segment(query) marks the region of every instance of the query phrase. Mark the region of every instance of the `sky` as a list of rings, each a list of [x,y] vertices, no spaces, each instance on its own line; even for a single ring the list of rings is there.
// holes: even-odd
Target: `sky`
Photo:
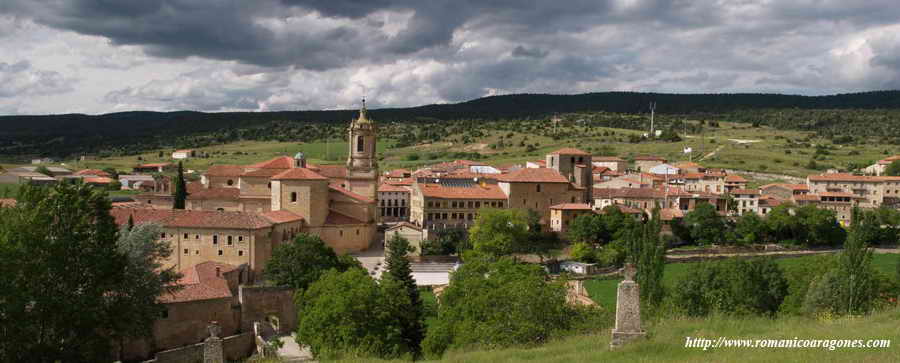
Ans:
[[[570,94],[611,91],[698,93],[762,92],[816,95],[900,88],[900,6],[893,0],[395,0],[1,0],[0,5],[0,115],[81,113],[94,114],[138,110],[252,111],[352,109],[365,97],[370,108],[397,107],[459,102],[491,95],[522,93]]]

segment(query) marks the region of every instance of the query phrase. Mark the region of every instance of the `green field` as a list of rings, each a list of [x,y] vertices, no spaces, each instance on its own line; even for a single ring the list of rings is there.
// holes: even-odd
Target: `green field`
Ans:
[[[615,305],[617,284],[621,281],[621,278],[604,278],[600,279],[587,280],[584,285],[590,297],[601,306],[615,309]],[[677,281],[687,274],[691,266],[699,262],[692,262],[690,263],[670,263],[666,265],[663,277],[663,284],[668,288],[674,288]],[[874,254],[873,259],[873,266],[879,271],[889,276],[896,276],[897,263],[900,263],[900,257],[896,254]],[[775,261],[783,267],[800,264],[806,259],[812,258],[812,255],[807,257],[787,258],[782,258]]]

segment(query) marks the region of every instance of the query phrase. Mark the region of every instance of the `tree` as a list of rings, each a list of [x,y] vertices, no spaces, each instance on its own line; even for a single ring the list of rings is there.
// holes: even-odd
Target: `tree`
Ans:
[[[800,224],[803,228],[803,237],[798,241],[808,246],[833,246],[838,245],[845,241],[846,237],[846,231],[841,227],[836,218],[834,211],[819,208],[813,205],[806,205],[796,210],[796,214]]]
[[[735,243],[739,245],[748,245],[763,242],[767,240],[769,233],[768,226],[765,220],[755,213],[746,213],[737,219],[734,231],[735,239]]]
[[[173,204],[173,209],[185,209],[185,205],[188,194],[187,191],[182,162],[179,161],[176,178],[175,177],[173,195],[174,199]]]
[[[344,271],[351,267],[348,263],[337,256],[331,247],[327,246],[318,236],[301,233],[291,242],[282,244],[275,248],[265,268],[264,275],[268,280],[277,285],[284,286],[289,286],[299,290],[305,289],[329,269],[336,269],[340,271]]]
[[[459,228],[448,228],[436,231],[436,237],[422,242],[421,246],[422,250],[422,255],[449,255],[458,254],[469,248],[465,229]]]
[[[406,254],[414,251],[407,240],[396,232],[387,245],[385,266],[388,274],[402,286],[408,298],[409,307],[400,316],[401,334],[406,345],[415,357],[419,355],[421,343],[425,336],[423,305],[416,282],[412,276],[411,266]]]
[[[498,260],[483,259],[469,260],[452,275],[450,284],[441,296],[437,319],[430,327],[422,349],[430,357],[439,357],[448,349],[477,345],[492,347],[541,343],[570,328],[578,314],[566,302],[566,289],[563,281],[547,282],[545,273],[541,267],[533,264],[520,264],[508,257],[502,257]]]
[[[792,212],[794,205],[790,203],[785,203],[773,208],[767,216],[766,221],[773,236],[777,242],[789,244],[796,244],[800,243],[805,239],[804,234],[804,229],[799,219]]]
[[[496,257],[512,254],[527,239],[529,222],[527,212],[522,209],[497,209],[488,208],[479,210],[475,223],[469,230],[469,239],[475,251]]]
[[[110,167],[108,167],[101,170],[111,175],[110,176],[110,178],[114,179],[118,179],[119,175],[118,171],[114,168]]]
[[[50,177],[54,177],[54,174],[45,166],[40,166],[35,169],[36,174],[37,173],[42,174]]]
[[[757,314],[772,315],[777,312],[788,292],[788,283],[780,267],[772,259],[762,258],[746,259],[730,259],[702,262],[691,266],[686,274],[676,282],[672,300],[675,306],[688,316],[703,316],[715,312],[739,315],[746,314]]]
[[[603,242],[603,238],[606,233],[606,226],[602,217],[596,214],[588,213],[577,217],[570,223],[568,234],[569,239],[576,243],[578,242],[592,244],[598,244]]]
[[[885,170],[885,175],[890,176],[900,176],[900,160],[896,160],[891,162]]]
[[[695,209],[687,214],[684,218],[684,222],[689,230],[693,240],[700,244],[713,244],[720,243],[724,238],[726,227],[722,218],[718,213],[713,205],[708,203],[701,203],[695,207]]]
[[[308,345],[317,359],[347,356],[358,357],[396,358],[409,352],[402,335],[402,327],[397,315],[403,313],[402,309],[410,305],[402,283],[389,275],[383,279],[381,288],[363,269],[353,268],[343,272],[332,270],[325,272],[320,279],[310,285],[308,289],[300,293],[298,308],[299,323],[296,338],[298,343]]]
[[[159,296],[176,291],[179,287],[174,284],[180,277],[179,273],[172,267],[165,268],[162,263],[172,254],[172,246],[157,237],[164,231],[160,225],[150,223],[133,225],[133,219],[129,216],[130,225],[121,226],[117,243],[118,250],[127,257],[127,263],[123,275],[127,281],[135,282],[122,287],[119,294],[110,294],[111,306],[117,308],[113,324],[120,325],[114,330],[124,332],[130,337],[150,336],[153,322],[159,317],[164,307],[158,301]]]
[[[635,282],[639,283],[641,301],[650,312],[654,311],[662,301],[665,293],[662,283],[662,278],[665,266],[665,257],[666,247],[659,237],[661,228],[659,212],[657,208],[650,220],[643,224],[637,225],[628,232],[627,246],[628,252],[627,258],[636,268]]]
[[[587,243],[581,242],[577,242],[572,245],[570,252],[571,258],[577,261],[587,263],[593,263],[597,262],[596,253],[593,247]]]
[[[134,287],[147,282],[145,274],[138,273],[141,259],[127,255],[118,248],[118,227],[109,212],[111,205],[105,193],[85,185],[61,183],[51,188],[22,187],[16,207],[0,209],[0,274],[5,277],[0,280],[0,352],[0,361],[33,361],[37,362],[70,361],[108,361],[111,350],[110,342],[146,330],[152,306],[146,306],[152,287]],[[140,296],[129,296],[141,290]]]

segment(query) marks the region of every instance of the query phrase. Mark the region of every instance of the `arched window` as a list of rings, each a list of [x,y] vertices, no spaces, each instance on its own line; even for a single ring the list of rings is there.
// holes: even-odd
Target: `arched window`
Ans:
[[[292,192],[291,195],[291,201],[292,203],[296,203],[297,201],[297,194],[296,192]]]
[[[363,136],[357,136],[357,152],[363,152],[364,150],[364,140]]]

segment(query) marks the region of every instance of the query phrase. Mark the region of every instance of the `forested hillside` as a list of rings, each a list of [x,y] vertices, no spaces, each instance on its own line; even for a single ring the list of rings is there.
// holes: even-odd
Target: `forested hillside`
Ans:
[[[603,112],[601,126],[636,129],[645,127],[645,119],[628,116],[646,113],[649,102],[656,102],[662,124],[685,117],[761,124],[783,129],[812,130],[826,137],[878,136],[877,143],[900,143],[900,90],[825,96],[802,96],[771,94],[672,94],[616,92],[563,95],[528,94],[486,97],[462,103],[372,110],[372,116],[395,133],[382,135],[404,138],[407,143],[439,139],[443,130],[454,125],[465,127],[478,124],[477,120],[514,120],[546,118],[555,113],[589,115]],[[35,116],[0,116],[0,154],[8,158],[32,156],[69,156],[81,154],[125,155],[166,147],[195,147],[238,140],[312,141],[327,137],[341,137],[347,122],[355,116],[356,110],[333,111],[247,112],[215,113],[189,112],[129,112],[92,116],[79,114]]]

